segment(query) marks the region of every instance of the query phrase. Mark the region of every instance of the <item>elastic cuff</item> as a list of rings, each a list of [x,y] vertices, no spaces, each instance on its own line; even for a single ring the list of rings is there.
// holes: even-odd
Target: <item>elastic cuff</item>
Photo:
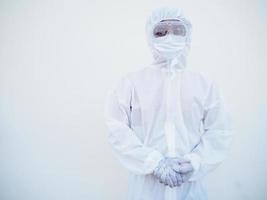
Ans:
[[[158,165],[160,161],[160,160],[164,158],[162,154],[158,151],[155,150],[151,152],[146,159],[144,165],[144,173],[147,174],[153,173],[154,170]]]
[[[193,172],[191,176],[190,177],[189,181],[194,181],[196,179],[198,171],[199,171],[201,163],[201,159],[198,155],[194,153],[189,153],[191,154],[187,154],[183,157],[185,158],[191,161],[189,162],[191,163],[193,168]]]

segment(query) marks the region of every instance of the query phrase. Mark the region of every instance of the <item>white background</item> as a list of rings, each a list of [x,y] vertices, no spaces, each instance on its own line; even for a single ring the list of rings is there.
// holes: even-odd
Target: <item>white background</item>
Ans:
[[[145,20],[153,9],[161,5],[180,6],[193,25],[191,50],[187,67],[202,72],[215,79],[219,83],[228,106],[232,114],[236,131],[230,157],[215,171],[207,177],[207,182],[210,199],[223,200],[259,200],[267,199],[266,187],[267,183],[267,146],[266,142],[267,126],[267,81],[266,77],[267,57],[267,2],[263,0],[222,0],[140,1],[125,1],[121,0],[105,1],[68,1],[0,0],[0,200],[13,200],[125,200],[127,185],[127,172],[114,157],[107,141],[107,131],[104,123],[103,114],[104,99],[108,89],[129,71],[141,69],[152,61],[152,56],[146,42],[145,31]]]

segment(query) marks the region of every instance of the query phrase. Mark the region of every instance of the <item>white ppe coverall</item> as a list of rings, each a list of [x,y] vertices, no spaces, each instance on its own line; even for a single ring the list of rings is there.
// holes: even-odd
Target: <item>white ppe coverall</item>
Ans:
[[[108,129],[108,140],[112,147],[114,154],[122,164],[129,172],[129,200],[202,200],[207,199],[207,194],[202,182],[202,178],[218,166],[226,158],[232,139],[232,129],[230,117],[225,105],[217,83],[201,73],[189,70],[186,66],[186,56],[191,42],[191,23],[183,15],[179,9],[163,7],[155,10],[148,18],[146,24],[146,32],[149,46],[152,51],[154,62],[140,70],[131,72],[120,79],[116,85],[108,92],[104,110],[105,121]],[[152,33],[155,24],[163,19],[179,19],[185,23],[187,30],[186,47],[174,58],[168,61],[155,47]],[[189,181],[171,189],[175,194],[172,199],[165,194],[170,188],[159,182],[152,173],[162,158],[169,155],[184,157],[189,159],[194,169]]]

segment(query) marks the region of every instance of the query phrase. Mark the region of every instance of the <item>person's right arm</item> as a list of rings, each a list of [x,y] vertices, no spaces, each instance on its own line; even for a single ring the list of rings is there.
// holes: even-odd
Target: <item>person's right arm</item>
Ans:
[[[113,149],[116,156],[123,165],[126,168],[133,173],[138,174],[148,174],[152,173],[154,169],[158,166],[159,161],[163,158],[162,154],[158,151],[150,147],[144,145],[136,135],[130,126],[130,121],[129,121],[131,101],[131,95],[134,89],[132,84],[129,79],[125,77],[120,80],[118,86],[109,91],[106,99],[104,111],[104,115],[109,134],[108,139]]]

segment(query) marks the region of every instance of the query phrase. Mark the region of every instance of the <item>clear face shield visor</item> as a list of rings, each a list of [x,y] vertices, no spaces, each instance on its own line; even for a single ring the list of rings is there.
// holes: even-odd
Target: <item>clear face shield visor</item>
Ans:
[[[172,33],[173,35],[182,36],[186,36],[186,28],[183,22],[177,19],[166,19],[162,20],[156,24],[153,30],[153,36],[156,38],[163,37],[167,35],[168,34]]]

